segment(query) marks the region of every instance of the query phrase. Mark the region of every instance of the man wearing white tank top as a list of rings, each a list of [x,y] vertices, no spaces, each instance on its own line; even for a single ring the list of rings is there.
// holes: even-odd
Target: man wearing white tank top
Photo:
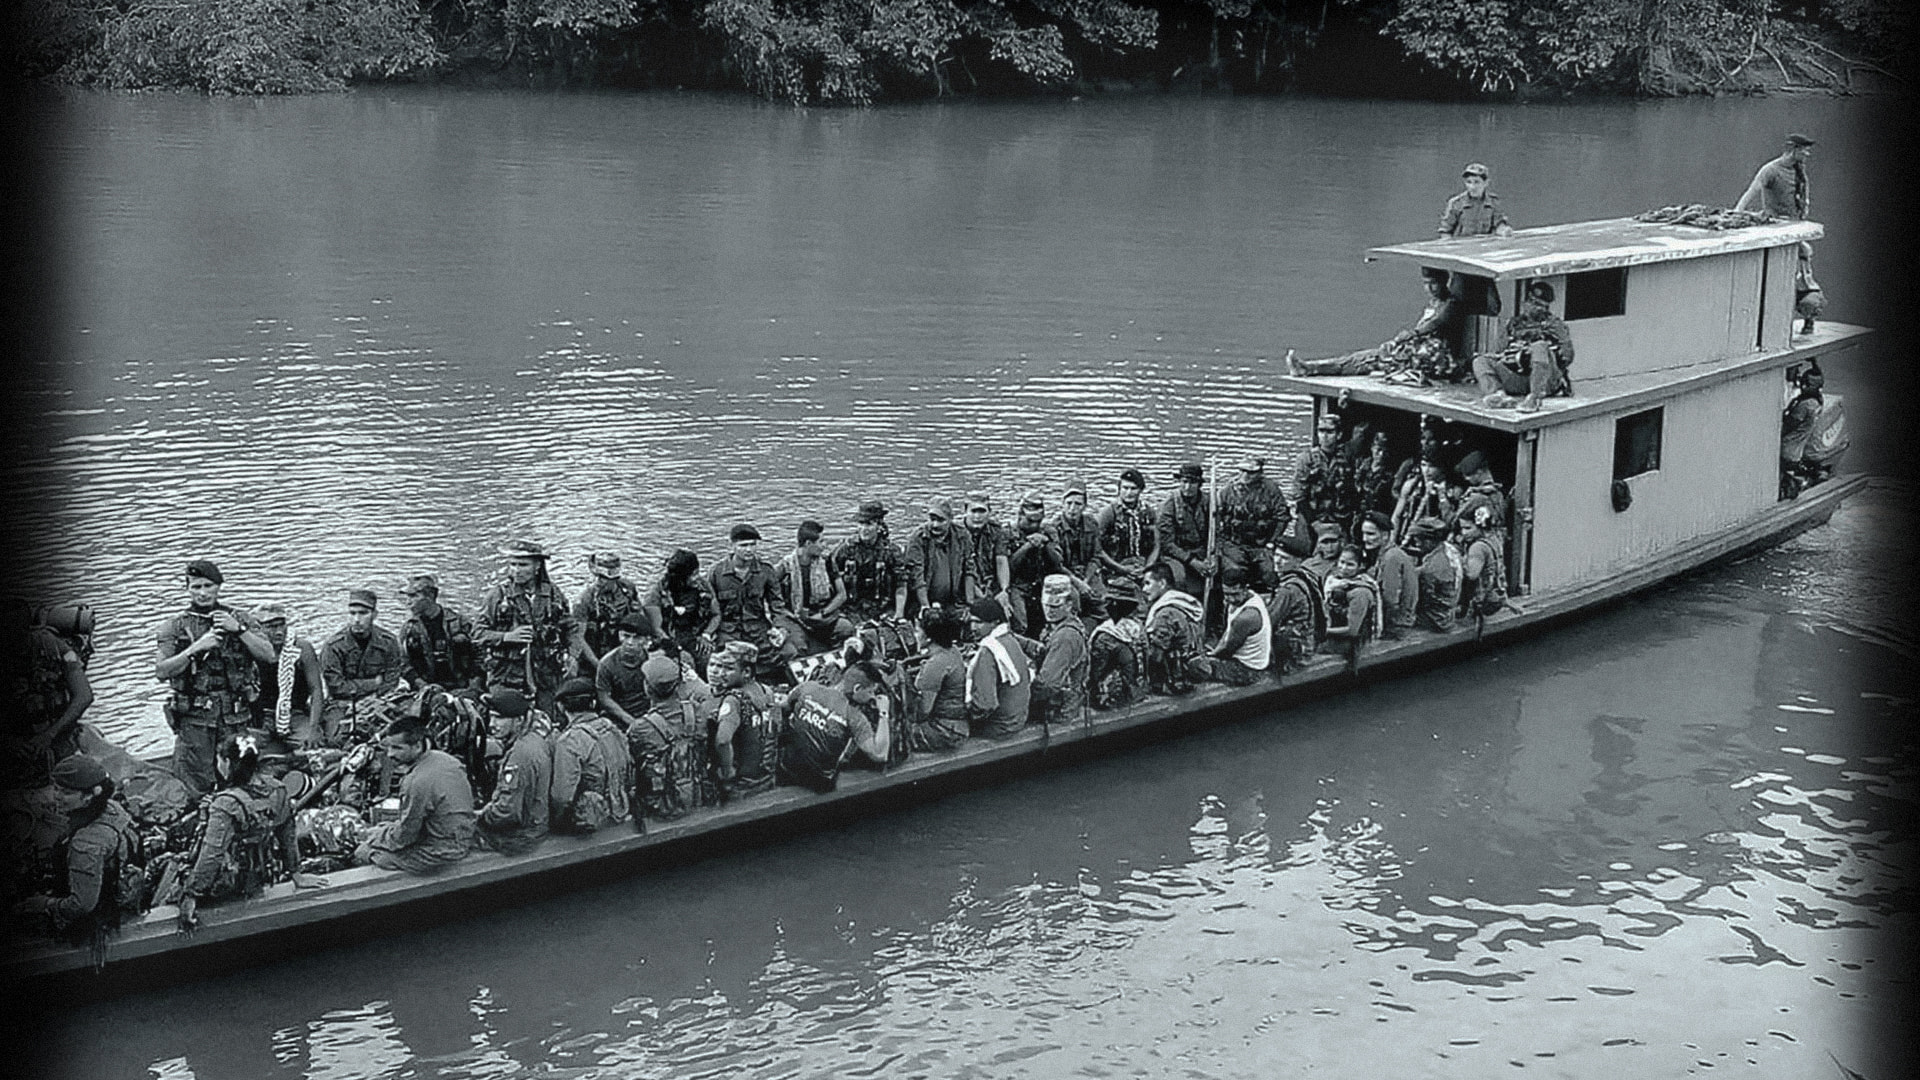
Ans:
[[[1235,686],[1247,686],[1264,676],[1271,666],[1272,622],[1266,604],[1248,585],[1246,573],[1241,567],[1229,565],[1220,573],[1224,596],[1230,612],[1224,634],[1207,655],[1192,659],[1189,670],[1194,680],[1226,683]]]

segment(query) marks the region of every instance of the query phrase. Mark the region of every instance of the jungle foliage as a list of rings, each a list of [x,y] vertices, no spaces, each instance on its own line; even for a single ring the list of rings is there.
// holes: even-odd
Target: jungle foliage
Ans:
[[[1108,85],[1184,85],[1250,91],[1306,88],[1432,94],[1607,92],[1665,94],[1736,91],[1779,85],[1850,89],[1857,73],[1885,70],[1912,33],[1906,5],[1895,0],[891,0],[26,0],[11,40],[16,65],[29,74],[110,88],[189,87],[213,92],[274,93],[334,89],[352,82],[402,78],[448,78],[509,84],[733,87],[794,104],[850,104],[961,93],[1020,93]]]

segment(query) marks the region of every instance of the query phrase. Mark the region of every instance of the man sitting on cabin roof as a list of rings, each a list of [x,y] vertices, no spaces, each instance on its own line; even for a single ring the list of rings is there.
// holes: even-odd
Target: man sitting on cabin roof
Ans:
[[[1483,392],[1482,407],[1500,409],[1514,406],[1513,397],[1522,397],[1517,409],[1535,412],[1544,396],[1572,394],[1569,371],[1574,353],[1570,334],[1564,322],[1552,313],[1551,306],[1556,295],[1551,284],[1537,279],[1526,286],[1526,300],[1506,326],[1506,348],[1499,354],[1476,354],[1471,369]]]
[[[1421,268],[1427,299],[1423,313],[1412,327],[1402,329],[1391,338],[1377,346],[1326,359],[1299,360],[1294,349],[1289,349],[1284,359],[1290,376],[1349,376],[1370,374],[1390,381],[1422,386],[1430,382],[1452,382],[1463,373],[1454,354],[1462,308],[1450,291],[1447,271],[1430,268]]]
[[[380,738],[390,761],[408,770],[401,784],[399,818],[376,826],[356,850],[353,862],[416,873],[430,873],[465,858],[471,847],[475,825],[473,794],[463,765],[449,754],[427,746],[425,724],[416,718],[402,717],[388,725]]]

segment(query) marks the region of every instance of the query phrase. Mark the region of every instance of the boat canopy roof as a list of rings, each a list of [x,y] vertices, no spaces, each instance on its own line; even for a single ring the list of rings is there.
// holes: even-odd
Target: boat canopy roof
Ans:
[[[1409,259],[1424,266],[1501,279],[1532,278],[1675,260],[1700,258],[1819,239],[1825,231],[1818,222],[1785,221],[1772,224],[1720,230],[1680,224],[1642,222],[1626,217],[1515,230],[1510,235],[1439,239],[1371,248],[1369,258],[1387,256]]]

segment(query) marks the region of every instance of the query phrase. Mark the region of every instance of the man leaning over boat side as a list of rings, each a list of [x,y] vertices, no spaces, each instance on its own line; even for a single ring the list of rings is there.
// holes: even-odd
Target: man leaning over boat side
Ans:
[[[168,721],[176,736],[171,771],[197,798],[213,788],[216,746],[223,736],[250,724],[259,686],[259,664],[277,660],[273,646],[253,616],[222,604],[218,598],[225,578],[211,560],[196,560],[185,567],[189,608],[165,620],[156,631],[156,678],[170,684],[171,695],[165,708]]]
[[[327,640],[319,652],[327,699],[322,711],[323,723],[311,742],[329,746],[338,745],[341,739],[354,733],[351,729],[368,722],[362,703],[388,694],[400,685],[406,654],[397,636],[376,624],[377,596],[369,589],[350,590],[347,604],[348,622]]]
[[[1816,141],[1804,134],[1790,133],[1786,136],[1783,152],[1760,167],[1734,206],[1736,210],[1763,213],[1784,219],[1804,220],[1810,211],[1810,203],[1807,165]]]
[[[368,864],[418,874],[432,873],[465,858],[472,847],[475,824],[474,795],[463,765],[444,751],[428,748],[425,724],[416,718],[402,717],[390,723],[381,735],[382,747],[391,763],[405,770],[400,786],[398,818],[374,826],[353,854],[356,866]]]
[[[522,692],[502,687],[490,691],[481,699],[489,714],[489,734],[504,746],[491,799],[476,812],[475,837],[480,847],[511,856],[532,850],[548,832],[550,818],[549,805],[554,767],[551,722],[546,715],[532,708]]]
[[[1194,681],[1223,683],[1233,686],[1250,686],[1265,675],[1271,666],[1273,639],[1273,623],[1267,603],[1252,587],[1246,571],[1239,566],[1229,565],[1221,571],[1220,580],[1227,611],[1226,626],[1221,638],[1207,654],[1193,658],[1188,665]]]
[[[891,739],[901,734],[874,724],[867,711],[883,688],[884,676],[869,662],[861,659],[844,667],[830,684],[809,680],[798,685],[787,697],[785,729],[780,743],[778,767],[780,779],[824,794],[835,789],[841,769],[857,757],[872,766],[883,764],[889,756]]]

